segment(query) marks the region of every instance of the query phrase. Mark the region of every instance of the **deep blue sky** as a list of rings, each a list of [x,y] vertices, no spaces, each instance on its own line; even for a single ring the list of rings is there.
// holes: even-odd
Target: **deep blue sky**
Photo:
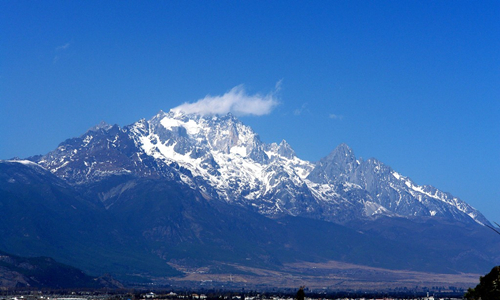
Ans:
[[[431,184],[468,202],[494,221],[500,220],[500,1],[146,1],[1,1],[0,6],[0,159],[45,154],[67,138],[78,136],[102,120],[124,126],[143,118],[149,119],[161,109],[166,111],[185,102],[193,102],[208,95],[221,95],[242,83],[249,95],[273,92],[276,83],[282,80],[278,96],[280,103],[270,114],[258,117],[246,116],[240,119],[259,133],[264,142],[278,142],[285,138],[301,158],[315,161],[326,155],[340,143],[346,143],[352,147],[357,156],[377,158],[420,184]]]

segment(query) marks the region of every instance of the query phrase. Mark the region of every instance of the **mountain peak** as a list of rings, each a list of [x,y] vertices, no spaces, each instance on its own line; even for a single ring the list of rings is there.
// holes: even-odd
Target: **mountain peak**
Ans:
[[[356,166],[356,158],[351,148],[344,143],[343,143],[338,146],[327,156],[321,159],[316,165],[315,169],[308,175],[308,179],[318,182],[325,183],[329,183],[339,181],[347,181],[351,172]]]
[[[329,161],[339,165],[345,168],[346,167],[356,161],[356,159],[355,155],[353,151],[347,144],[343,143],[339,145],[328,155],[328,156],[321,160],[324,161]]]
[[[292,148],[286,141],[287,140],[282,140],[277,149],[277,153],[281,156],[285,157],[290,159],[296,156],[295,152]]]
[[[165,113],[163,110],[159,110],[157,114],[152,117],[151,120],[158,119],[156,120],[160,120],[166,116],[172,113],[172,111],[169,111],[169,113]]]
[[[100,123],[90,128],[88,131],[98,131],[102,129],[103,130],[108,130],[113,127],[113,126],[104,121],[101,121]]]
[[[299,159],[286,140],[268,145],[262,142],[256,133],[231,113],[206,115],[171,110],[167,113],[160,111],[148,121],[143,119],[121,130],[103,122],[93,128],[97,134],[88,134],[80,138],[72,139],[45,156],[34,160],[63,178],[69,177],[74,182],[97,180],[113,174],[138,174],[142,176],[167,176],[173,180],[178,180],[194,189],[200,188],[211,197],[249,206],[266,215],[275,215],[286,212],[292,215],[307,215],[341,222],[373,212],[384,214],[446,216],[456,219],[471,218],[482,221],[480,214],[475,216],[476,211],[459,200],[435,190],[429,190],[405,180],[398,180],[402,177],[387,166],[373,159],[364,162],[356,158],[352,149],[345,143],[338,145],[330,154],[315,164]],[[351,215],[347,216],[342,210],[348,210]],[[340,209],[345,203],[349,208]]]
[[[354,156],[353,150],[346,144],[344,143],[342,143],[336,147],[332,152],[333,154],[338,155],[346,156],[347,157]]]

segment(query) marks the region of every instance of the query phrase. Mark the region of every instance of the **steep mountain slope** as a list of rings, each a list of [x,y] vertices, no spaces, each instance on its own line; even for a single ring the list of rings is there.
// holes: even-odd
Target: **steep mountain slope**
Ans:
[[[372,245],[383,245],[385,239],[372,240],[351,229],[328,222],[306,225],[309,219],[297,218],[273,220],[262,215],[224,202],[206,198],[200,193],[178,183],[161,180],[138,178],[130,176],[116,176],[85,186],[84,190],[97,192],[97,197],[110,187],[115,187],[121,193],[115,193],[105,201],[110,204],[108,211],[117,218],[118,222],[126,224],[136,237],[143,237],[143,243],[163,259],[178,266],[209,266],[210,270],[223,264],[234,263],[256,267],[281,268],[283,263],[295,261],[299,258],[307,260],[334,258],[341,260],[348,255],[347,238],[357,240],[356,247],[368,249]],[[364,260],[375,262],[382,260],[377,258],[381,254],[365,250]],[[397,264],[404,264],[414,253],[410,251],[402,257],[395,254]],[[315,233],[304,235],[304,231],[299,228],[311,227]],[[320,253],[315,247],[310,247],[312,241],[323,249]],[[323,241],[326,234],[330,237]]]
[[[395,240],[375,234],[367,234],[336,224],[310,218],[290,217],[271,219],[260,214],[225,202],[209,198],[181,183],[162,179],[123,175],[106,176],[99,181],[92,181],[72,188],[49,172],[29,162],[2,162],[0,191],[4,210],[1,218],[2,246],[12,252],[31,256],[48,255],[96,274],[111,272],[121,278],[131,280],[130,275],[150,278],[176,275],[191,269],[203,268],[204,272],[230,272],[236,274],[240,272],[234,265],[280,270],[285,263],[301,261],[321,261],[335,260],[377,267],[453,273],[461,269],[441,251],[428,256],[428,246],[408,247],[405,239]],[[470,266],[477,262],[477,257],[468,257],[460,262]],[[473,270],[483,271],[483,264],[478,264]]]
[[[364,161],[357,160],[349,146],[343,144],[315,164],[299,159],[290,146],[284,140],[278,145],[261,143],[259,136],[232,115],[216,116],[187,115],[175,110],[167,113],[161,112],[148,121],[144,119],[124,128],[102,124],[90,130],[81,137],[68,140],[46,156],[30,158],[61,178],[77,184],[100,180],[109,175],[130,174],[147,178],[162,178],[184,184],[212,199],[217,199],[251,209],[267,216],[276,217],[287,215],[308,217],[342,223],[361,218],[381,216],[427,216],[467,222],[472,220],[482,224],[489,224],[484,216],[462,200],[429,186],[420,186],[375,159]]]
[[[185,185],[160,179],[140,178],[129,175],[118,175],[90,184],[81,185],[80,189],[87,192],[86,196],[102,199],[111,214],[122,224],[126,224],[132,234],[139,239],[143,238],[142,243],[163,259],[176,266],[205,266],[211,271],[224,264],[233,263],[247,266],[280,269],[284,263],[300,261],[321,261],[334,260],[386,268],[452,273],[458,271],[467,272],[488,270],[493,260],[500,260],[496,250],[500,245],[500,241],[492,231],[474,222],[445,221],[439,218],[427,217],[427,221],[421,217],[407,218],[396,217],[350,222],[347,227],[333,223],[309,218],[286,216],[272,219],[232,204],[209,198]]]
[[[99,200],[86,197],[62,180],[36,164],[26,161],[14,162],[0,161],[0,241],[0,249],[21,256],[44,256],[56,258],[60,262],[78,267],[94,275],[100,275],[105,272],[128,274],[136,272],[146,272],[168,274],[178,274],[155,255],[144,249],[128,231],[126,227],[109,214]]]
[[[307,178],[313,182],[334,185],[349,185],[348,190],[361,190],[367,192],[364,202],[364,215],[389,215],[393,214],[401,216],[427,216],[443,218],[465,222],[473,220],[481,224],[489,224],[486,218],[476,210],[466,203],[458,198],[427,185],[419,186],[406,177],[401,175],[379,161],[373,158],[363,161],[356,159],[352,150],[343,143],[327,156],[318,162]]]
[[[387,218],[387,224],[367,220],[361,223],[355,222],[348,227],[316,219],[289,216],[273,219],[217,199],[213,199],[183,183],[162,178],[146,178],[130,174],[106,176],[97,181],[90,181],[72,187],[43,168],[28,162],[0,162],[0,188],[3,211],[0,226],[2,247],[10,252],[31,256],[48,255],[97,275],[110,272],[123,279],[132,280],[131,275],[149,278],[170,276],[201,269],[208,273],[229,272],[237,275],[241,270],[235,266],[281,270],[285,264],[302,261],[324,262],[333,260],[389,269],[405,269],[446,273],[461,272],[485,272],[498,257],[494,251],[500,246],[495,235],[476,223],[462,227],[476,230],[477,237],[470,233],[465,239],[460,237],[464,232],[457,224],[449,226],[448,231],[442,230],[442,222],[436,221],[428,232],[435,238],[429,240],[415,234],[423,228],[422,223],[400,218]],[[451,246],[436,243],[444,236],[454,236]],[[479,246],[478,239],[487,243],[481,247],[471,246],[463,241],[473,241]],[[404,227],[396,220],[406,220]],[[449,230],[456,230],[454,235],[449,235]]]
[[[36,257],[30,258],[11,255],[4,252],[0,251],[0,285],[3,288],[26,287],[35,288],[52,288],[56,289],[65,288],[119,288],[124,287],[120,283],[108,277],[102,277],[100,278],[92,277],[77,269],[57,262],[50,258],[46,257]]]
[[[420,263],[427,263],[427,259],[439,255],[441,261],[435,261],[435,265],[439,265],[451,272],[460,270],[464,272],[477,272],[481,274],[480,270],[487,270],[500,262],[500,240],[495,232],[476,223],[466,222],[429,217],[397,218],[384,216],[373,220],[355,220],[344,225],[375,238],[391,241],[411,249],[420,249],[423,259]],[[426,269],[433,270],[435,266],[428,264]]]

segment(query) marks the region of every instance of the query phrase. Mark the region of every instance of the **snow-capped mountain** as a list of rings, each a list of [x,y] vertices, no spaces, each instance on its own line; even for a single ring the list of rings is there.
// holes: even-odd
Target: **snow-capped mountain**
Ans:
[[[369,193],[362,201],[364,205],[364,214],[368,216],[379,214],[406,216],[435,216],[466,221],[472,219],[481,224],[489,224],[486,218],[479,212],[465,202],[450,194],[441,191],[432,186],[426,185],[421,186],[414,183],[411,179],[400,174],[376,159],[372,158],[365,161],[356,158],[352,150],[347,145],[342,144],[324,158],[319,161],[307,177],[309,181],[332,186],[344,186],[343,191],[349,191],[360,190]],[[350,198],[348,195],[343,198]]]
[[[473,220],[481,224],[489,224],[483,215],[463,201],[431,186],[420,186],[375,159],[360,161],[348,146],[343,144],[315,164],[298,158],[288,142],[265,144],[254,131],[230,114],[223,116],[214,115],[208,116],[171,111],[167,113],[161,111],[150,120],[141,120],[123,128],[102,123],[90,130],[80,137],[67,140],[56,149],[46,155],[31,159],[74,185],[96,181],[111,175],[132,175],[142,177],[162,178],[179,182],[201,192],[208,199],[219,200],[244,207],[272,217],[287,215],[308,217],[341,223],[354,219],[379,216],[430,217],[454,219],[467,222]]]

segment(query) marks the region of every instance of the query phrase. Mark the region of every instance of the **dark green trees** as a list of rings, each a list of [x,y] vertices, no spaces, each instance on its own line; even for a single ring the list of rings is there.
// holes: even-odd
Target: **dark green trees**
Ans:
[[[468,300],[495,300],[500,299],[500,266],[495,266],[487,275],[480,277],[480,282],[474,289],[470,288],[464,297]]]

